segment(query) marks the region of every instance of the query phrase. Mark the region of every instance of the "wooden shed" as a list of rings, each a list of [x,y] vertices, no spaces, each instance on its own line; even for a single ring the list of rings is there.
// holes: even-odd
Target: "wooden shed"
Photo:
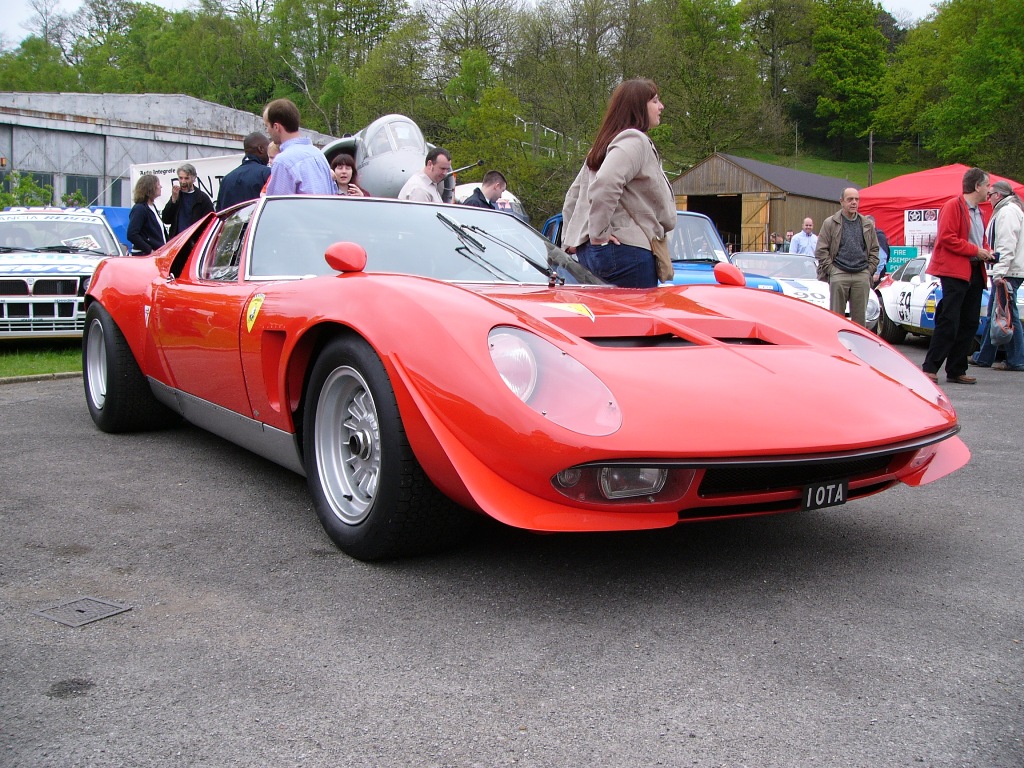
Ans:
[[[770,233],[800,232],[805,217],[812,217],[816,233],[823,220],[836,212],[844,189],[857,186],[848,180],[808,173],[722,153],[716,153],[679,176],[672,184],[679,210],[690,210],[708,215],[715,223],[724,241],[732,245],[734,251],[767,251]]]

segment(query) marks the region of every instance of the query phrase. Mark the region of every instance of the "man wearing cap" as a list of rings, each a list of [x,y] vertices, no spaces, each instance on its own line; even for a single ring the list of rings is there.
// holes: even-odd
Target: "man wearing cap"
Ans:
[[[995,362],[997,347],[992,344],[989,332],[992,325],[995,303],[995,289],[990,290],[989,313],[989,324],[980,350],[971,359],[972,364],[997,370],[1024,371],[1024,334],[1015,297],[1024,277],[1024,211],[1019,197],[1015,195],[1008,181],[999,180],[992,185],[987,197],[993,208],[993,215],[988,228],[988,239],[997,258],[991,272],[993,279],[1004,278],[1010,290],[1009,302],[1013,328],[1012,341],[1003,347],[1006,353],[1006,362]]]
[[[945,362],[947,383],[976,384],[976,377],[967,375],[968,357],[977,328],[982,294],[986,280],[984,264],[994,259],[993,251],[988,248],[980,203],[987,198],[990,187],[988,174],[979,168],[971,168],[964,175],[962,181],[963,194],[950,199],[941,208],[938,216],[936,240],[928,268],[930,274],[939,277],[943,294],[936,309],[935,326],[922,369],[933,381],[938,381],[938,371]]]

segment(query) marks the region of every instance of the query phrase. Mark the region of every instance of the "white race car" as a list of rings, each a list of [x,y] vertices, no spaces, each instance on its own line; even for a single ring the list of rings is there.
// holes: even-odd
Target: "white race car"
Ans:
[[[0,213],[0,339],[57,338],[73,338],[82,336],[85,320],[84,295],[97,265],[102,258],[125,255],[127,251],[118,241],[108,221],[103,215],[88,208],[9,208]]]
[[[784,294],[806,301],[826,309],[830,308],[830,294],[828,284],[817,279],[817,261],[812,257],[781,252],[741,252],[733,254],[733,261],[744,273],[757,275],[777,280]],[[879,302],[873,292],[869,292],[868,303],[866,310],[866,327],[873,331],[878,323],[880,313]]]
[[[936,308],[942,297],[941,279],[927,273],[927,258],[920,257],[908,261],[890,276],[886,276],[879,285],[877,291],[881,299],[882,309],[878,333],[882,338],[890,343],[901,343],[908,333],[923,336],[930,336],[934,333]],[[987,286],[982,297],[978,327],[976,335],[979,343],[984,336],[988,321],[989,290]],[[1024,314],[1024,290],[1017,293],[1018,310]]]

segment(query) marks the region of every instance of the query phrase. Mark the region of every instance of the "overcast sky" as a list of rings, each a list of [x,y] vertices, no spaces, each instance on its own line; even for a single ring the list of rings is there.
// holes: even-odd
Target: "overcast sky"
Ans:
[[[7,44],[15,44],[28,35],[23,25],[32,17],[33,12],[26,0],[0,0],[0,33]],[[882,6],[898,20],[920,20],[933,11],[932,0],[881,0]],[[176,10],[189,6],[189,0],[148,0],[163,7]],[[70,12],[78,9],[81,5],[80,0],[60,0],[60,6],[63,12]]]

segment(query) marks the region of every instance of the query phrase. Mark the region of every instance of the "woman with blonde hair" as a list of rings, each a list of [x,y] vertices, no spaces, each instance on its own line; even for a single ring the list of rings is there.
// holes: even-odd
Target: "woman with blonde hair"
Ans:
[[[582,264],[600,277],[618,286],[640,288],[655,287],[659,282],[651,241],[664,239],[675,226],[676,218],[674,195],[662,169],[660,157],[646,132],[659,124],[663,108],[655,83],[647,78],[623,81],[613,92],[599,130],[584,164],[568,192],[563,209],[565,228],[563,242]]]
[[[166,240],[165,232],[154,204],[156,199],[160,196],[162,188],[159,178],[152,174],[143,174],[138,180],[133,191],[133,206],[129,213],[127,236],[131,244],[133,254],[148,254],[162,246]]]

